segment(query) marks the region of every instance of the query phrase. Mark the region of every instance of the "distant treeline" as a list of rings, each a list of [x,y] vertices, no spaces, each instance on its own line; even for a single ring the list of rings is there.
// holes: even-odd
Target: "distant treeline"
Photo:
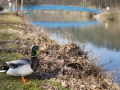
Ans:
[[[52,5],[72,5],[81,6],[90,7],[94,7],[98,8],[98,7],[102,8],[111,7],[115,8],[119,6],[120,2],[120,0],[24,0],[24,4],[27,5],[45,5],[43,4]],[[2,4],[0,5],[4,6],[7,6],[8,4],[8,0],[2,0]],[[9,1],[13,2],[16,0],[11,0]],[[17,0],[19,1],[21,0]]]
[[[92,6],[104,8],[109,6],[110,7],[118,7],[120,2],[120,0],[24,0],[24,3],[27,5],[40,5],[44,4],[51,5],[71,5],[86,6]]]

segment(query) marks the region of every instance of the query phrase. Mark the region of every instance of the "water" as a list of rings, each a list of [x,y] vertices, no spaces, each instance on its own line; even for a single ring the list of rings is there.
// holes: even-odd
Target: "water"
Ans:
[[[50,30],[54,33],[49,37],[52,39],[56,40],[59,44],[63,44],[67,43],[67,38],[62,35],[63,34],[59,35],[58,30],[63,30],[64,33],[65,29],[67,31],[78,41],[76,42],[81,44],[79,45],[82,45],[86,43],[87,40],[87,43],[85,49],[85,51],[89,51],[92,50],[92,53],[89,54],[92,56],[101,56],[99,60],[99,64],[105,64],[109,62],[109,61],[113,61],[112,62],[104,66],[105,69],[110,70],[115,70],[119,71],[120,67],[120,39],[120,22],[100,21],[83,18],[84,14],[83,16],[79,16],[82,15],[76,12],[67,12],[67,13],[60,11],[59,12],[53,11],[34,11],[35,14],[31,15],[25,15],[24,17],[28,20],[33,24],[38,26],[40,25],[44,26],[47,30]],[[61,33],[63,32],[61,31],[60,31]]]

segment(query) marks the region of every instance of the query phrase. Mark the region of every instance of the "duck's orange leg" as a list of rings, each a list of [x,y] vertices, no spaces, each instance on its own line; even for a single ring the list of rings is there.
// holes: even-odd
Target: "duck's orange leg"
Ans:
[[[28,79],[26,79],[22,76],[21,80],[26,84],[28,84],[30,83],[26,80]]]

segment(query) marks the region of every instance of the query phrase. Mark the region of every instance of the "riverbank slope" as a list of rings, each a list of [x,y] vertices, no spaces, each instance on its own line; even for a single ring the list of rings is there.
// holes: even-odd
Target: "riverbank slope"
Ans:
[[[98,66],[95,64],[96,58],[90,59],[87,54],[82,48],[72,42],[67,43],[69,44],[64,45],[60,45],[56,43],[56,42],[52,40],[46,35],[47,33],[43,27],[36,27],[24,20],[24,18],[13,16],[15,15],[7,15],[3,14],[5,15],[0,15],[0,58],[0,64],[4,62],[5,61],[11,60],[15,60],[23,57],[30,58],[30,54],[31,48],[34,45],[39,45],[41,53],[39,57],[40,61],[40,65],[35,73],[27,77],[29,79],[30,83],[29,85],[24,85],[19,79],[19,77],[14,77],[8,76],[4,73],[0,73],[0,80],[2,84],[0,84],[0,86],[1,90],[11,90],[15,89],[20,90],[31,90],[29,89],[36,90],[118,90],[120,89],[118,85],[116,83],[112,83],[110,79],[111,75],[106,75],[103,70],[101,66]]]
[[[102,13],[94,15],[93,18],[97,19],[98,20],[106,20],[115,21],[119,21],[120,19],[120,14],[118,10],[114,9],[110,10],[103,10]]]

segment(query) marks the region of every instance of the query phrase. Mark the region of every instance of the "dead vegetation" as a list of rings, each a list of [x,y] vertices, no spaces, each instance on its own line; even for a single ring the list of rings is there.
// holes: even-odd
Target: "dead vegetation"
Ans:
[[[104,20],[115,21],[119,21],[120,19],[120,15],[118,11],[116,10],[111,10],[107,11],[103,11],[102,13],[95,15],[94,14],[94,18],[100,20]]]
[[[22,37],[22,39],[19,39],[19,38],[13,41],[13,43],[19,45],[21,49],[1,47],[0,50],[0,51],[11,52],[16,52],[21,53],[29,57],[32,45],[39,45],[40,47],[41,53],[39,57],[40,59],[40,65],[38,69],[35,74],[38,78],[39,80],[43,80],[47,79],[51,81],[59,82],[62,86],[69,88],[72,90],[119,90],[119,88],[117,84],[111,82],[110,78],[105,74],[102,68],[102,67],[96,65],[94,61],[96,60],[91,60],[88,56],[87,52],[84,52],[79,45],[74,44],[76,43],[71,42],[65,45],[59,45],[54,41],[48,38],[45,34],[46,33],[43,27],[41,27],[37,28],[28,23],[26,23],[23,19],[22,24],[17,25],[17,27],[20,27],[20,30],[16,31],[17,30],[10,29],[9,32],[11,33],[20,34],[18,35]],[[46,85],[42,87],[46,88],[44,89],[47,90],[48,90],[50,86],[48,85]],[[57,90],[59,89],[55,87],[51,87],[53,88],[49,90]]]

